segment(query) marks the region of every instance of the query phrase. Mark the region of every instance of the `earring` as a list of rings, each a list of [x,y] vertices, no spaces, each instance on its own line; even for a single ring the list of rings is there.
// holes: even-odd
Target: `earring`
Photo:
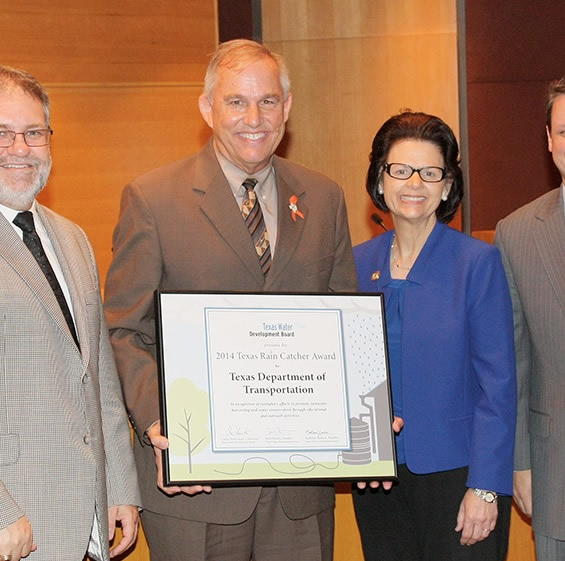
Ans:
[[[379,185],[378,190],[378,194],[383,196],[384,192],[382,185]]]
[[[443,194],[441,198],[443,202],[444,201],[447,201],[448,197],[447,194]]]

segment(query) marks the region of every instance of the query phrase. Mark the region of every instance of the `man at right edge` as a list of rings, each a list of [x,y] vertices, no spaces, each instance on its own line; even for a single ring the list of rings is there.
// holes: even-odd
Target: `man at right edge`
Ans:
[[[535,536],[537,561],[555,561],[565,559],[565,76],[550,85],[547,108],[546,128],[549,150],[562,178],[561,185],[514,212],[497,224],[495,242],[501,251],[511,291],[514,313],[518,385],[518,411],[515,453],[514,498],[520,509],[531,518]]]

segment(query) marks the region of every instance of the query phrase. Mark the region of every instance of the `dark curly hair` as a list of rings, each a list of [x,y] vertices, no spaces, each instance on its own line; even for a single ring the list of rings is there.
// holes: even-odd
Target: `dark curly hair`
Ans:
[[[436,217],[440,222],[449,223],[454,217],[463,197],[463,178],[460,166],[458,143],[452,130],[444,121],[435,116],[420,112],[414,112],[407,110],[390,118],[383,124],[374,137],[370,159],[370,164],[367,176],[366,187],[371,198],[376,207],[385,212],[389,212],[383,196],[378,190],[390,149],[395,142],[408,139],[427,141],[436,145],[441,151],[447,171],[447,178],[453,182],[446,201],[441,201],[436,211]]]

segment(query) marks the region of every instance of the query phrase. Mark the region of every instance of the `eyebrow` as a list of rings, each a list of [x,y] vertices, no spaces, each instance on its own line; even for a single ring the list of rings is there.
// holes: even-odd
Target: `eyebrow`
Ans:
[[[48,129],[48,125],[41,123],[33,123],[27,125],[24,130],[26,131],[36,129]],[[0,123],[0,129],[5,130],[14,130],[15,126],[7,124],[3,123]]]
[[[226,101],[237,99],[248,100],[248,96],[241,94],[236,94],[229,94],[223,97],[223,100]],[[264,99],[273,98],[279,100],[283,99],[281,95],[277,93],[269,93],[260,97],[259,99],[263,100]]]

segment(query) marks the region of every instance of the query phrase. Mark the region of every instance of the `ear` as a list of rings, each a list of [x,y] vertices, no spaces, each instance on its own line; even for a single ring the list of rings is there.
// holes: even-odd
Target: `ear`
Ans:
[[[547,125],[546,126],[546,131],[548,142],[548,148],[549,152],[552,152],[552,140],[551,133]]]
[[[202,116],[210,128],[213,128],[212,109],[212,104],[208,97],[205,94],[201,94],[198,103],[200,112]]]
[[[286,123],[289,117],[290,111],[292,104],[292,95],[290,92],[287,98],[285,102],[284,100],[283,108],[284,122]]]
[[[447,200],[453,184],[453,179],[448,179],[448,180],[442,191],[442,200]]]

